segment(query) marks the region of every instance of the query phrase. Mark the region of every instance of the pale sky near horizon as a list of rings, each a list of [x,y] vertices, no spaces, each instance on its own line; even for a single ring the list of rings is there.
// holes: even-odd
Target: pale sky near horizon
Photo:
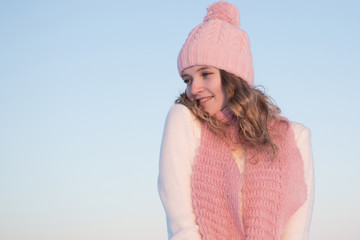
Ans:
[[[167,239],[165,215],[157,191],[158,157],[164,123],[168,109],[185,86],[178,75],[176,65],[177,54],[191,29],[201,22],[206,13],[206,7],[215,1],[202,0],[164,1],[104,1],[67,0],[63,1],[0,1],[0,240],[97,239],[152,240]],[[249,35],[254,61],[256,85],[262,85],[281,108],[284,115],[291,120],[303,123],[311,129],[316,179],[315,201],[310,238],[317,240],[360,240],[360,230],[356,221],[360,213],[360,173],[360,159],[357,151],[360,132],[359,94],[360,82],[358,71],[360,63],[360,3],[354,0],[336,1],[285,1],[232,1],[240,10],[241,26]]]

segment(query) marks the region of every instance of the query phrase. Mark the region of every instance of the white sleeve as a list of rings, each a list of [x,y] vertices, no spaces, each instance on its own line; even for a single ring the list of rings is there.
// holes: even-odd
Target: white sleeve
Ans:
[[[195,221],[195,216],[193,212],[191,194],[191,178],[192,164],[194,160],[197,143],[194,131],[196,121],[190,111],[184,106],[180,104],[174,104],[169,111],[166,121],[162,142],[160,156],[160,165],[158,183],[158,189],[166,214],[169,240],[201,240],[201,236],[199,232],[199,228]]]
[[[307,199],[305,202],[290,219],[286,225],[281,237],[281,240],[308,240],[309,231],[314,199],[314,173],[312,153],[311,140],[311,134],[309,129],[302,125],[298,123],[292,122],[291,125],[293,129],[297,145],[301,153],[302,158],[304,162],[304,166],[305,182],[307,186]]]

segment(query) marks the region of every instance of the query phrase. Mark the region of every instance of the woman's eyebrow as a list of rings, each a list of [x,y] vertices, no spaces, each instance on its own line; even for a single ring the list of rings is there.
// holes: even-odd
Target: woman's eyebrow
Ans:
[[[196,72],[197,72],[205,70],[211,70],[211,68],[206,66],[207,67],[202,67],[196,70]]]

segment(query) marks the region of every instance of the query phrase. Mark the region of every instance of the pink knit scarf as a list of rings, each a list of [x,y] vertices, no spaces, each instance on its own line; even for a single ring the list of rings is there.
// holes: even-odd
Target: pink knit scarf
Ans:
[[[306,185],[304,181],[304,175],[303,162],[288,120],[284,118],[274,126],[274,130],[270,133],[278,148],[278,155],[275,160],[271,160],[272,154],[268,151],[255,152],[252,148],[246,152],[247,158],[245,162],[245,174],[241,174],[231,152],[229,145],[222,139],[214,134],[206,124],[202,124],[200,144],[196,155],[191,178],[193,209],[200,232],[204,240],[224,240],[255,239],[259,240],[280,239],[283,228],[289,219],[306,200]],[[231,113],[226,109],[217,115],[218,118],[231,124],[229,137],[236,137],[236,128]],[[258,162],[255,164],[248,160],[256,155]]]

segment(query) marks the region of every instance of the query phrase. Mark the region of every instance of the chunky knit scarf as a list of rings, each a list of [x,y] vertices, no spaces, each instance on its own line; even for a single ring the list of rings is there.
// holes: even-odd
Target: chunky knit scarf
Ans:
[[[199,229],[204,240],[237,240],[241,239],[254,240],[280,239],[282,230],[288,220],[306,200],[306,186],[304,178],[303,162],[295,141],[294,135],[287,119],[283,118],[280,122],[274,125],[270,135],[277,145],[278,149],[277,159],[272,160],[272,152],[266,151],[256,151],[252,149],[246,150],[245,173],[241,174],[232,154],[230,145],[220,137],[215,135],[206,124],[202,124],[200,144],[194,162],[191,182],[193,207]],[[230,124],[228,137],[235,139],[237,133],[234,120],[230,112],[226,109],[216,116],[221,120]],[[256,159],[258,163],[252,163],[251,159]]]

